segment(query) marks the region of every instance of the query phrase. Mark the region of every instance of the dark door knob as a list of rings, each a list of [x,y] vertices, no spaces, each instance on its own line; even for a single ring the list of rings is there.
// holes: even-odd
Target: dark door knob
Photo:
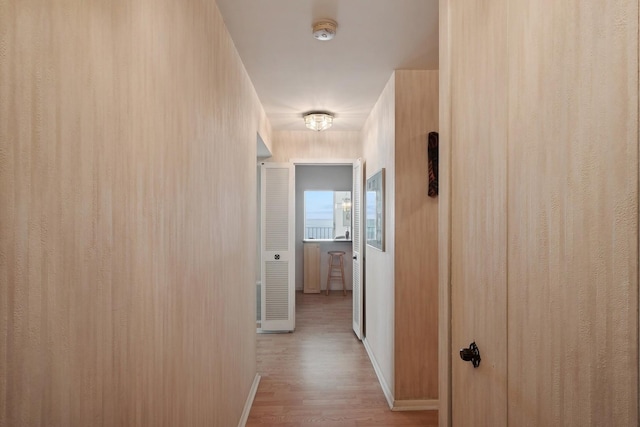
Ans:
[[[479,367],[481,359],[479,350],[475,342],[472,342],[468,348],[464,348],[460,350],[460,356],[463,361],[468,361],[472,362],[474,368]]]

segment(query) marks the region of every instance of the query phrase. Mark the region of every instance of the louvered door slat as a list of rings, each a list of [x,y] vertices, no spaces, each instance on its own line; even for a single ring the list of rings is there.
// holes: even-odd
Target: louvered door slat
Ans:
[[[261,297],[261,329],[265,331],[292,331],[295,326],[295,307],[294,280],[295,270],[293,248],[294,228],[293,230],[294,218],[293,166],[289,164],[263,163],[261,170],[262,239],[262,267],[261,278],[263,286]]]
[[[268,184],[264,196],[266,208],[265,215],[265,223],[266,227],[265,232],[265,249],[268,251],[284,251],[288,250],[288,231],[290,219],[288,215],[288,204],[289,192],[288,186],[290,171],[287,169],[266,168],[266,180]]]
[[[288,262],[270,261],[265,262],[266,292],[265,291],[266,305],[265,320],[287,320],[288,316]]]

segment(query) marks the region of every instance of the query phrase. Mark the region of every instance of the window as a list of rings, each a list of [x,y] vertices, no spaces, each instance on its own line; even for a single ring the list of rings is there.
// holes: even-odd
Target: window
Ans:
[[[304,239],[351,239],[351,191],[304,191]]]

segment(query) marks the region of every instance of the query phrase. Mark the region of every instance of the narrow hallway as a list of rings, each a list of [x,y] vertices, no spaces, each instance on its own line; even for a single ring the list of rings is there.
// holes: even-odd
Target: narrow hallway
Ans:
[[[323,294],[305,294],[298,292],[296,296],[296,331],[291,334],[258,334],[258,371],[262,377],[246,426],[302,426],[309,425],[326,427],[341,426],[438,426],[437,411],[401,412],[390,411],[364,347],[357,339],[351,328],[352,293],[345,297],[339,292],[334,292],[328,297]]]

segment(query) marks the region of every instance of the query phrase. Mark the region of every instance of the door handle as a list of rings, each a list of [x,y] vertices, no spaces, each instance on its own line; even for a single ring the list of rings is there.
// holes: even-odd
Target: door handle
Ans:
[[[357,260],[357,256],[353,256],[353,258],[352,256],[353,260]]]
[[[464,348],[460,350],[460,358],[464,361],[468,361],[472,362],[474,368],[479,367],[481,360],[480,353],[478,348],[475,342],[472,342],[468,348]]]

